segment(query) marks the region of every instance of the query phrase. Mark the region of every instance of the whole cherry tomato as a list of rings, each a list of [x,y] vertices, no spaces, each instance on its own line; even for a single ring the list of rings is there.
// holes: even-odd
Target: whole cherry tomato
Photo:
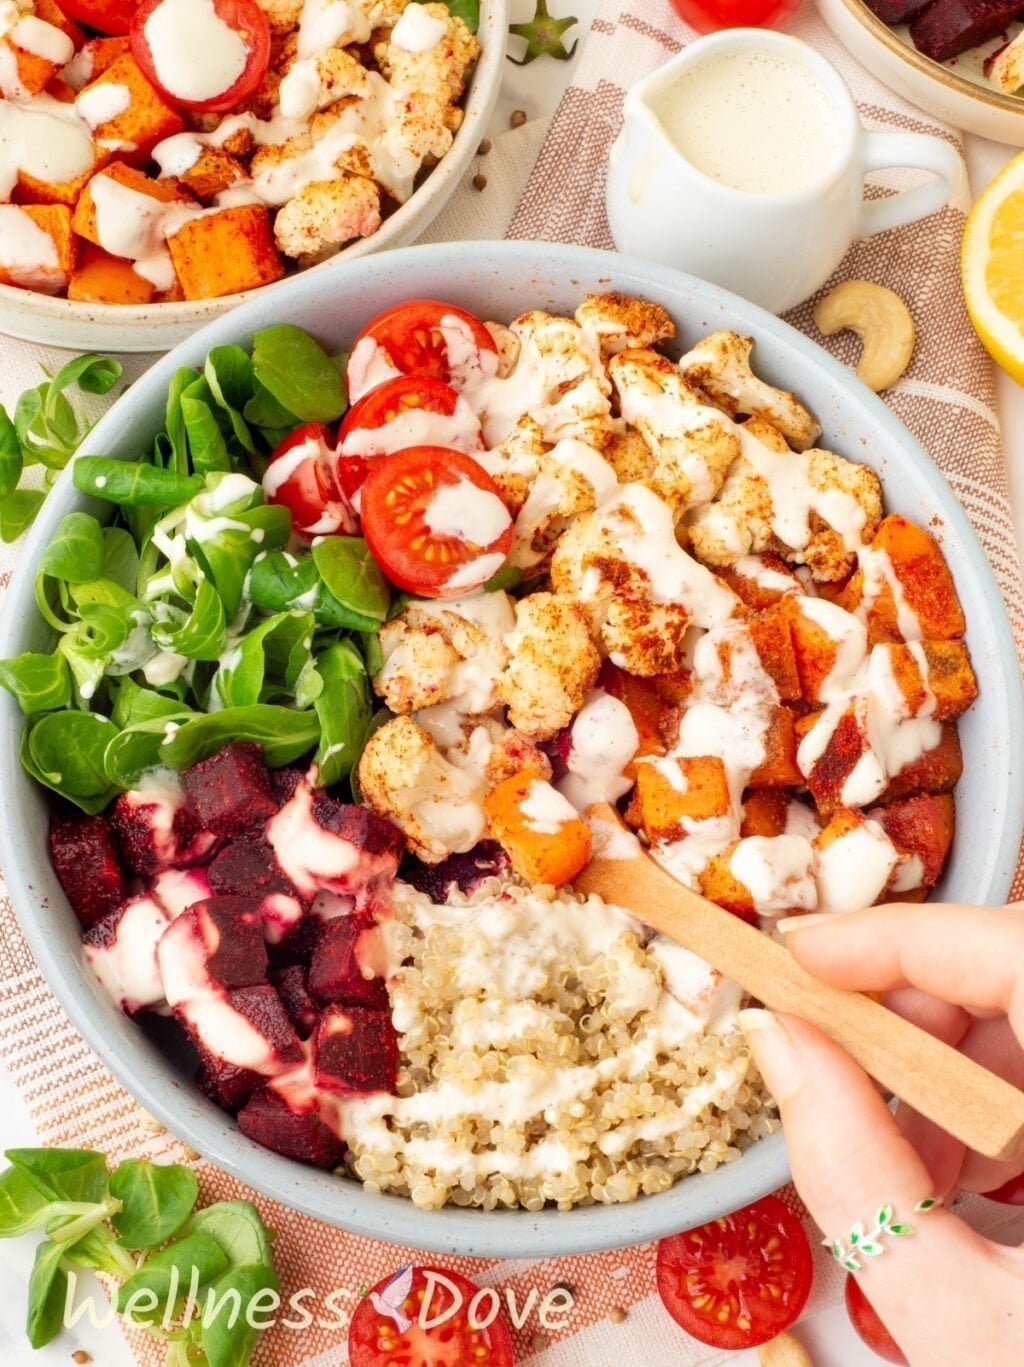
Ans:
[[[783,27],[799,9],[800,0],[670,0],[676,11],[690,26],[703,33],[734,27]]]

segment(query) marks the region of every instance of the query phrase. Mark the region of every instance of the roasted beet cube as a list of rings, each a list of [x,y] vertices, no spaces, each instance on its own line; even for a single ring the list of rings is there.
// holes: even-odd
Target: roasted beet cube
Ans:
[[[238,1111],[257,1088],[263,1085],[264,1077],[256,1071],[226,1062],[209,1051],[199,1041],[197,1045],[202,1063],[196,1075],[196,1083],[200,1090],[220,1107],[233,1113]]]
[[[470,895],[485,879],[504,873],[508,866],[508,854],[496,841],[481,842],[465,853],[452,854],[436,865],[426,865],[411,855],[403,862],[400,872],[401,878],[436,903],[444,904],[454,889]]]
[[[233,1008],[244,1016],[256,1028],[266,1041],[275,1061],[274,1070],[279,1071],[281,1066],[301,1063],[303,1058],[302,1048],[278,994],[269,984],[264,984],[236,989],[228,993],[228,1001]]]
[[[124,902],[128,892],[125,873],[115,848],[106,819],[101,815],[83,815],[63,816],[54,814],[51,819],[49,838],[51,858],[55,873],[79,921],[87,929]]]
[[[165,909],[153,896],[143,894],[126,902],[86,930],[82,938],[85,959],[97,979],[114,1001],[128,1014],[161,1005],[164,1000],[164,990],[157,958],[157,947],[170,922]]]
[[[384,976],[386,960],[379,925],[370,917],[354,913],[327,921],[319,933],[309,968],[309,990],[313,997],[322,1004],[338,1003],[348,1006],[362,1006],[382,1010],[388,1010],[389,1002]]]
[[[180,948],[181,953],[193,955],[205,965],[206,973],[213,984],[225,989],[239,988],[265,982],[267,971],[267,955],[259,916],[248,899],[231,896],[216,896],[194,904],[177,918],[167,932],[161,951],[162,959]]]
[[[292,797],[305,776],[304,770],[293,767],[288,767],[271,771],[270,779],[273,792],[279,806],[285,805]]]
[[[189,800],[202,826],[219,836],[230,838],[264,824],[278,809],[260,745],[247,742],[233,742],[214,755],[198,763],[184,773],[184,780]]]
[[[154,896],[165,908],[172,920],[197,902],[209,899],[213,891],[205,870],[196,868],[180,869],[172,868],[159,873],[152,882],[151,890]]]
[[[404,839],[400,830],[389,821],[362,805],[341,803],[322,790],[315,790],[313,801],[313,814],[319,825],[351,843],[366,854],[392,860],[395,871],[405,849]]]
[[[910,25],[911,38],[919,51],[936,61],[947,61],[1005,31],[1021,9],[1020,0],[935,0]]]
[[[930,4],[933,0],[865,0],[869,8],[885,23],[892,26],[908,24]]]
[[[238,1115],[239,1130],[251,1140],[286,1157],[323,1168],[333,1168],[341,1161],[345,1146],[322,1121],[314,1104],[308,1109],[293,1109],[281,1095],[268,1086],[253,1094]]]
[[[398,1062],[398,1040],[389,1012],[358,1007],[329,1006],[322,1014],[314,1034],[313,1054],[315,1086],[330,1092],[394,1092]]]
[[[119,795],[109,814],[111,828],[125,861],[133,871],[143,876],[149,876],[172,866],[181,867],[205,858],[217,842],[214,835],[201,829],[198,819],[187,803],[182,785],[175,779],[158,782]]]
[[[277,945],[302,919],[304,909],[295,887],[280,869],[273,849],[262,836],[257,834],[248,839],[231,842],[220,852],[209,866],[208,873],[211,885],[216,892],[243,896],[259,907],[265,939]]]
[[[266,835],[279,865],[304,898],[311,899],[322,890],[356,896],[363,905],[372,901],[393,881],[404,846],[402,835],[391,823],[363,807],[339,802],[303,781],[286,804],[267,825]]]
[[[300,964],[292,964],[271,973],[271,982],[277,991],[284,1007],[300,1039],[307,1039],[314,1029],[320,1008],[309,992],[307,968]]]
[[[951,794],[920,794],[903,801],[898,801],[876,809],[870,813],[884,828],[897,849],[919,859],[921,864],[921,886],[931,888],[939,879],[952,843],[955,819],[954,800]],[[900,900],[897,893],[892,900]]]

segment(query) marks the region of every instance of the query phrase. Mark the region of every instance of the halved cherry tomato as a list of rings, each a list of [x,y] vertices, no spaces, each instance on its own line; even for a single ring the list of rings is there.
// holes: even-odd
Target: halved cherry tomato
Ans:
[[[388,381],[369,391],[350,408],[343,420],[339,433],[336,477],[344,493],[352,499],[361,486],[374,458],[414,446],[431,445],[472,453],[484,449],[480,423],[466,401],[448,385],[427,375],[402,375]]]
[[[799,8],[800,0],[671,0],[673,7],[684,20],[699,32],[704,33],[732,27],[783,27]]]
[[[513,1367],[514,1357],[510,1331],[500,1311],[486,1327],[474,1327],[468,1312],[481,1288],[455,1270],[415,1266],[383,1279],[356,1307],[349,1326],[349,1367],[459,1367]],[[473,1308],[479,1322],[487,1322],[493,1309],[493,1297],[486,1296]],[[458,1289],[454,1293],[446,1282]]]
[[[348,363],[347,378],[350,399],[354,402],[378,385],[400,374],[427,375],[461,389],[473,376],[491,376],[498,370],[498,356],[495,341],[483,323],[471,314],[453,305],[433,300],[417,300],[401,304],[379,314],[362,331],[354,342]]]
[[[196,0],[185,6],[181,0],[142,0],[131,19],[130,37],[133,55],[152,84],[173,104],[198,111],[219,112],[234,108],[261,83],[270,61],[270,32],[266,15],[253,0]]]
[[[494,482],[478,463],[463,453],[438,447],[422,446],[403,451],[373,463],[361,491],[361,515],[363,534],[376,561],[394,585],[423,596],[442,598],[468,593],[481,586],[500,569],[512,545],[513,523]]]
[[[1024,1172],[1016,1177],[1009,1180],[997,1189],[984,1193],[987,1199],[1001,1203],[1017,1206],[1024,1206]]]
[[[879,1317],[853,1274],[847,1274],[845,1289],[845,1300],[847,1311],[853,1327],[859,1336],[870,1349],[886,1361],[896,1364],[907,1364],[907,1359]]]
[[[128,34],[138,0],[61,0],[60,9],[66,16],[106,35],[123,35]]]
[[[311,422],[299,428],[282,441],[273,453],[263,480],[265,501],[286,507],[292,515],[293,531],[306,538],[354,530],[354,519],[343,497],[335,485],[331,468],[333,444],[329,429],[323,423]]]
[[[668,1312],[685,1331],[702,1342],[727,1350],[740,1350],[764,1344],[796,1322],[806,1302],[812,1282],[812,1256],[807,1237],[797,1216],[776,1196],[768,1196],[754,1204],[698,1228],[663,1239],[657,1249],[657,1280],[659,1293]]]

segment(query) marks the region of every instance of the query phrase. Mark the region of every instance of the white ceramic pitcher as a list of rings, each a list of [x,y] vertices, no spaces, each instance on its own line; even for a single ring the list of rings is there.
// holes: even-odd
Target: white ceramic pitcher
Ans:
[[[836,69],[802,40],[766,29],[732,29],[701,38],[627,92],[624,129],[611,151],[607,190],[608,217],[618,250],[681,269],[723,286],[775,313],[782,312],[809,297],[829,278],[854,240],[912,222],[939,210],[955,193],[964,170],[956,150],[943,139],[928,135],[868,131],[861,125],[852,96]],[[654,111],[658,97],[689,68],[719,53],[762,50],[806,64],[828,96],[839,131],[839,152],[814,183],[794,192],[753,193],[722,184],[695,167],[677,148]],[[863,179],[869,171],[910,166],[934,173],[935,180],[894,195],[864,201]]]

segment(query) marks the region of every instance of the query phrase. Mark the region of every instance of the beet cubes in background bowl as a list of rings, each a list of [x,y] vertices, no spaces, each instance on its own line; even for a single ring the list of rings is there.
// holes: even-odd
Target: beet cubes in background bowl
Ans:
[[[232,743],[180,775],[159,770],[96,816],[54,814],[49,837],[54,868],[82,927],[84,962],[126,1014],[157,1012],[175,1022],[199,1055],[199,1090],[238,1118],[243,1134],[289,1157],[329,1168],[344,1157],[344,1100],[395,1089],[399,1055],[386,984],[390,969],[384,920],[404,844],[398,829],[366,809],[339,801],[315,786],[315,776],[293,768],[270,773],[258,744]]]

